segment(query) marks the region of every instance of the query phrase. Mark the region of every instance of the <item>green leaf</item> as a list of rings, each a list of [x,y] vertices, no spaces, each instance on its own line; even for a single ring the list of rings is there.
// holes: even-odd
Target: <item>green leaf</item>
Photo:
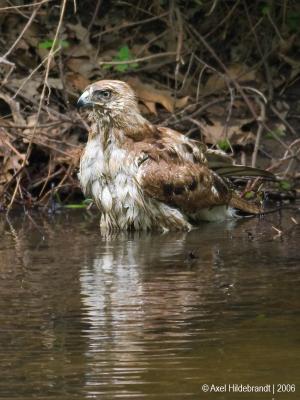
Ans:
[[[254,199],[255,197],[255,192],[253,191],[249,191],[245,193],[244,198],[248,200]]]
[[[265,137],[268,139],[273,139],[277,137],[282,138],[286,136],[286,135],[285,131],[284,131],[280,129],[275,129],[275,130],[268,132],[267,133]]]
[[[84,199],[82,203],[88,205],[92,203],[94,201],[90,198],[86,198],[85,201]]]
[[[84,209],[88,206],[86,204],[82,204],[82,203],[80,204],[70,204],[64,205],[64,208],[71,209]]]
[[[111,64],[106,64],[102,66],[102,70],[103,69],[107,70],[112,68],[114,66]]]
[[[40,42],[38,45],[39,48],[44,49],[48,49],[52,47],[53,42],[52,40],[48,40],[46,41]]]
[[[268,5],[264,4],[261,9],[261,11],[262,15],[266,15],[270,13],[271,9],[272,8]]]
[[[293,186],[291,182],[287,180],[283,180],[279,182],[279,185],[280,189],[287,191],[291,190],[292,186]]]
[[[119,61],[127,61],[132,58],[131,53],[128,47],[129,46],[124,46],[119,49],[118,55],[117,57]]]
[[[57,190],[54,195],[59,205],[62,205],[62,202],[59,194]]]
[[[128,64],[121,64],[117,65],[114,65],[114,69],[119,72],[125,72],[127,71],[129,67]]]
[[[219,141],[218,142],[217,144],[218,146],[221,150],[226,151],[230,150],[231,146],[230,145],[230,141],[229,143],[228,139],[223,139]]]
[[[65,48],[69,47],[69,42],[64,40],[61,40],[57,41],[54,45],[54,40],[49,40],[51,39],[44,41],[39,43],[38,46],[39,48],[44,49],[49,49],[53,47],[55,48],[56,47],[60,46],[61,48]]]
[[[117,54],[113,59],[114,63],[119,61],[123,63],[121,64],[109,64],[103,65],[102,69],[111,69],[111,68],[118,72],[125,72],[129,70],[130,69],[135,69],[139,67],[139,63],[131,63],[127,64],[122,62],[128,61],[133,59],[133,56],[128,46],[127,45],[123,46],[119,49]]]
[[[258,314],[256,317],[257,320],[263,320],[267,318],[266,314]]]
[[[93,200],[89,198],[85,198],[81,203],[75,204],[67,204],[63,206],[64,208],[71,209],[84,209],[88,207],[93,201]]]
[[[287,25],[290,31],[295,32],[299,31],[300,27],[300,13],[294,12],[290,12],[287,17]]]
[[[59,43],[62,48],[68,48],[70,45],[71,44],[67,41],[63,40],[62,39]]]

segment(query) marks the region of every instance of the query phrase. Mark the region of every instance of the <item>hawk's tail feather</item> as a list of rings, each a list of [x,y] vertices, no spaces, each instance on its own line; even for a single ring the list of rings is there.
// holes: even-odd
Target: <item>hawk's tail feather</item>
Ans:
[[[261,177],[268,180],[276,180],[276,178],[274,174],[268,171],[257,168],[250,167],[239,165],[225,165],[215,163],[210,166],[216,173],[224,178],[225,177]]]
[[[237,194],[233,193],[232,197],[229,203],[230,206],[237,209],[247,213],[258,215],[263,213],[263,208],[256,204],[250,202],[244,199],[240,198]]]

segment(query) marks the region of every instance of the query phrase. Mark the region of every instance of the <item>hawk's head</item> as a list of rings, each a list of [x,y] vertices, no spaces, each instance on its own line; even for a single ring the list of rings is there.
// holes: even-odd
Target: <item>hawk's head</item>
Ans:
[[[95,120],[99,120],[104,123],[109,123],[116,126],[121,125],[125,117],[139,112],[136,97],[134,92],[128,84],[124,82],[115,80],[102,80],[97,82],[96,82],[87,87],[80,97],[77,104],[78,107],[83,107],[91,109],[90,117]]]

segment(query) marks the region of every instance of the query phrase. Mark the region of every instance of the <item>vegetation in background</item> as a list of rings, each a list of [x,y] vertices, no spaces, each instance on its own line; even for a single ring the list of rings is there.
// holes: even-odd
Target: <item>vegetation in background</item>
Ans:
[[[105,64],[103,68],[107,69],[111,68],[117,72],[125,72],[131,69],[136,69],[140,65],[136,62],[128,64],[124,63],[125,61],[129,61],[135,58],[133,57],[131,50],[127,47],[129,46],[122,46],[118,51],[117,55],[113,58],[113,60],[116,64],[112,65],[113,64]],[[121,64],[117,64],[120,60]]]
[[[78,183],[77,172],[80,155],[87,136],[87,127],[75,107],[78,96],[87,85],[98,79],[123,79],[130,83],[139,96],[141,111],[153,122],[168,126],[231,154],[237,162],[268,168],[278,175],[280,183],[267,189],[271,197],[278,198],[282,190],[291,200],[298,196],[300,140],[299,135],[300,87],[300,3],[292,0],[272,2],[234,0],[230,2],[184,0],[172,2],[161,0],[145,1],[140,3],[115,1],[105,2],[99,0],[55,3],[51,0],[34,4],[22,1],[4,1],[0,9],[1,34],[0,39],[0,208],[23,205],[27,207],[38,206],[46,207],[59,196],[59,203],[77,207],[86,207]],[[256,198],[260,185],[250,182],[246,188],[240,187],[247,197]]]

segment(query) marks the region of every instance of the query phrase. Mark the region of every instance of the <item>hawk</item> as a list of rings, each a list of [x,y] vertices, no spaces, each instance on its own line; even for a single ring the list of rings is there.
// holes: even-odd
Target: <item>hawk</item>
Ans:
[[[148,230],[152,229],[167,230],[189,230],[201,220],[218,221],[234,216],[234,208],[255,214],[262,212],[259,207],[240,198],[229,184],[228,176],[271,176],[269,172],[242,166],[232,165],[225,153],[207,149],[203,143],[188,138],[182,134],[169,128],[153,125],[140,114],[137,98],[132,88],[125,82],[114,80],[101,80],[88,86],[78,100],[78,107],[84,107],[90,110],[88,117],[92,124],[89,131],[88,140],[80,161],[79,178],[84,195],[91,196],[101,212],[101,228],[111,231],[122,230]]]

